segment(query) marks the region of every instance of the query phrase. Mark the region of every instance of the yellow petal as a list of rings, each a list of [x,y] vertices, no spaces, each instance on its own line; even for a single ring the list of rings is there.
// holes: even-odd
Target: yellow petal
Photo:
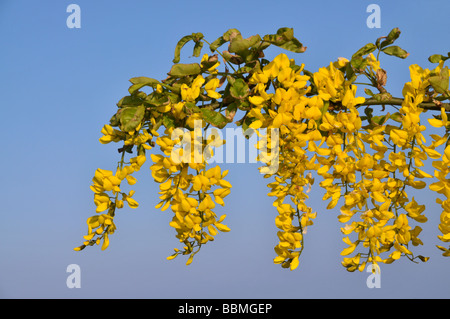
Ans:
[[[108,233],[105,233],[104,236],[103,240],[103,244],[101,248],[101,250],[105,250],[109,245],[109,242]]]
[[[248,126],[253,129],[258,129],[262,126],[263,122],[261,120],[257,120],[253,122]]]
[[[255,104],[253,105],[258,106],[262,104],[266,100],[260,96],[253,96],[249,97],[249,99],[250,103]]]
[[[342,256],[345,256],[350,254],[355,250],[356,246],[357,245],[353,245],[349,247],[344,249],[343,250],[341,253]]]
[[[434,127],[435,127],[439,128],[443,126],[443,122],[441,120],[435,119],[428,119],[428,121],[430,124],[431,125]]]
[[[295,256],[297,257],[294,257],[290,264],[290,269],[291,271],[297,268],[299,264],[299,256]]]
[[[226,188],[232,188],[232,185],[227,181],[222,179],[222,180],[219,181],[219,185]]]
[[[215,223],[214,226],[219,230],[223,232],[229,232],[230,230],[231,229],[227,226],[220,223]]]

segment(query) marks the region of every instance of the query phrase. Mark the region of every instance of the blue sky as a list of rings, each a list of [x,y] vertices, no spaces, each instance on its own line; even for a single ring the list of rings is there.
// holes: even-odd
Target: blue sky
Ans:
[[[349,57],[359,48],[397,27],[403,32],[397,43],[411,54],[405,61],[384,55],[381,64],[388,72],[388,88],[395,95],[400,96],[402,84],[409,80],[408,65],[416,63],[429,69],[428,55],[449,52],[449,1],[227,1],[101,1],[97,0],[53,1],[1,0],[0,5],[0,37],[2,44],[0,55],[0,95],[2,99],[2,149],[0,159],[2,204],[0,210],[0,297],[7,298],[444,298],[450,297],[449,259],[444,258],[436,248],[440,209],[428,191],[415,194],[419,203],[426,204],[429,223],[422,225],[424,246],[414,248],[416,253],[431,257],[430,262],[418,264],[402,261],[381,267],[381,289],[369,289],[366,285],[367,273],[349,273],[340,265],[343,243],[336,211],[326,211],[320,188],[313,189],[310,200],[318,214],[315,224],[308,231],[299,268],[291,273],[272,263],[277,238],[274,220],[276,214],[264,180],[257,170],[258,164],[224,164],[230,171],[228,179],[234,186],[219,214],[227,213],[227,224],[233,231],[217,235],[216,241],[205,246],[188,268],[184,259],[166,260],[178,243],[170,226],[171,214],[154,209],[157,199],[158,186],[151,178],[148,161],[137,175],[136,200],[141,204],[137,210],[122,209],[116,218],[117,231],[111,238],[110,247],[105,251],[92,246],[81,252],[74,252],[86,231],[85,219],[95,212],[90,188],[91,178],[97,168],[114,169],[119,156],[115,145],[100,145],[101,128],[115,111],[117,101],[127,94],[130,78],[141,75],[164,80],[170,67],[176,42],[184,35],[201,31],[211,42],[230,28],[238,28],[244,36],[275,33],[279,27],[293,27],[296,37],[309,49],[303,54],[288,53],[312,72],[340,57]],[[367,6],[373,2],[381,7],[381,29],[371,29],[366,26]],[[67,5],[77,3],[81,9],[81,29],[70,29],[66,27]],[[66,267],[77,263],[81,268],[81,288],[68,289]],[[182,61],[192,61],[190,49],[182,51]],[[271,50],[272,55],[285,51]]]

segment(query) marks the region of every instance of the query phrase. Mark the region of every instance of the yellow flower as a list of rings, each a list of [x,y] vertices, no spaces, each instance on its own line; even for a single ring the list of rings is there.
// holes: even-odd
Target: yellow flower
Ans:
[[[129,207],[134,209],[138,207],[139,205],[137,201],[132,198],[135,192],[132,190],[128,193],[130,194],[122,194],[122,200],[127,202],[129,206]]]
[[[423,93],[425,89],[429,84],[428,78],[430,74],[430,70],[421,68],[421,67],[415,64],[409,67],[411,79],[411,85],[413,89],[418,90],[418,92]]]
[[[206,83],[205,88],[206,91],[208,96],[214,99],[218,99],[221,98],[221,94],[215,91],[219,86],[220,85],[220,81],[218,78],[214,78],[212,79]]]
[[[320,98],[324,100],[340,100],[342,95],[344,80],[345,82],[344,75],[340,70],[336,69],[332,62],[328,67],[324,68],[320,68],[318,72],[314,73],[313,80],[317,87]]]
[[[268,82],[269,80],[269,79],[268,75],[263,72],[254,72],[252,76],[249,81],[249,84],[264,84]]]
[[[403,130],[396,129],[392,129],[390,132],[390,138],[392,139],[393,143],[399,146],[403,146],[407,143],[408,133]]]
[[[359,97],[355,98],[356,90],[357,90],[356,86],[353,85],[351,88],[346,90],[345,93],[344,97],[341,104],[349,108],[353,107],[357,105],[365,102],[365,98],[363,97]]]
[[[447,127],[450,123],[448,120],[448,118],[445,108],[441,107],[441,118],[440,120],[435,118],[431,119],[428,119],[428,122],[434,127],[440,128],[441,127]]]
[[[217,69],[220,64],[220,62],[217,62],[206,70],[212,74],[216,74],[218,72]],[[206,61],[207,63],[210,58],[208,55],[209,54],[204,54],[202,57],[201,62],[202,68],[204,65]]]
[[[122,138],[123,134],[119,131],[114,129],[109,125],[104,125],[101,131],[101,133],[104,135],[98,140],[103,144],[107,144],[111,142],[119,142]]]
[[[205,81],[205,79],[200,75],[198,75],[194,80],[190,87],[186,84],[182,84],[181,87],[181,95],[183,100],[188,102],[192,102],[196,100],[196,99],[200,94],[200,89]]]
[[[380,63],[373,54],[374,53],[370,53],[367,57],[367,61],[369,66],[373,69],[374,72],[377,72],[380,68]]]

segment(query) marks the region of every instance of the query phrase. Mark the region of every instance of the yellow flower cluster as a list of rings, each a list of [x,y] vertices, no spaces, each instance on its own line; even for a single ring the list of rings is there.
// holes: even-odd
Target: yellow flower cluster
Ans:
[[[303,148],[308,140],[314,140],[317,136],[309,130],[316,125],[314,119],[320,111],[318,100],[308,99],[305,95],[312,89],[306,86],[309,77],[301,74],[304,65],[293,69],[294,61],[289,59],[285,54],[280,54],[260,71],[253,74],[249,82],[254,85],[252,94],[248,99],[254,106],[248,114],[248,118],[253,119],[249,127],[254,129],[267,128],[267,135],[262,135],[257,147],[260,151],[258,159],[267,165],[272,162],[273,157],[277,157],[278,163],[276,172],[266,167],[260,167],[261,173],[266,173],[266,177],[275,175],[275,181],[267,185],[271,190],[268,195],[276,198],[273,205],[277,208],[278,215],[275,220],[275,225],[279,230],[277,234],[279,242],[275,247],[276,256],[274,262],[292,270],[298,267],[300,255],[303,249],[303,236],[307,226],[312,225],[316,214],[304,203],[308,197],[306,188],[313,183],[311,175],[306,172],[315,168],[314,162],[308,159]],[[272,137],[272,133],[268,131],[276,130],[279,135],[278,144]],[[266,92],[272,83],[276,88],[275,92],[270,94]],[[302,120],[307,117],[311,119],[310,123]],[[290,198],[292,203],[285,202]]]
[[[439,230],[443,234],[437,237],[443,242],[450,242],[450,179],[447,177],[450,172],[450,145],[447,143],[441,159],[433,162],[433,166],[435,169],[434,176],[439,180],[428,187],[433,191],[434,191],[445,196],[445,200],[440,199],[436,199],[436,202],[441,205],[443,210],[440,216]],[[440,118],[435,118],[427,120],[433,127],[445,129],[445,135],[442,137],[435,135],[431,136],[434,140],[435,147],[444,143],[448,138],[448,133],[450,129],[450,122],[445,109],[441,106],[441,111]],[[443,256],[450,257],[450,247],[446,248],[438,245],[437,247],[443,251]],[[439,73],[443,67],[443,60],[439,64],[433,72],[435,73]]]
[[[181,84],[181,96],[184,101],[189,102],[194,102],[199,96],[201,92],[202,94],[203,88],[206,92],[208,97],[215,99],[221,98],[221,94],[215,91],[220,85],[220,81],[216,76],[212,77],[205,85],[206,79],[200,74],[195,78],[190,86],[186,84]],[[218,61],[214,66],[211,67],[207,70],[212,74],[216,74],[217,72],[216,68],[220,65]],[[208,58],[208,54],[205,54],[202,59],[202,62],[206,62]]]
[[[160,208],[163,212],[170,207],[174,215],[170,224],[177,232],[176,236],[184,245],[182,250],[175,248],[175,253],[166,259],[172,259],[180,254],[189,256],[187,264],[191,263],[195,254],[200,250],[201,246],[214,239],[218,232],[227,232],[231,230],[222,223],[226,215],[218,217],[213,210],[217,204],[224,206],[224,199],[230,192],[231,184],[224,179],[228,171],[222,172],[220,167],[216,166],[208,169],[207,161],[212,154],[212,147],[222,145],[224,141],[210,136],[203,140],[202,131],[205,125],[200,113],[192,113],[186,110],[186,103],[195,102],[204,92],[209,98],[218,99],[222,96],[216,91],[220,84],[218,78],[213,77],[206,82],[202,75],[197,75],[190,85],[182,84],[180,93],[181,101],[175,104],[169,103],[162,113],[170,112],[177,121],[184,121],[183,127],[192,129],[167,128],[162,136],[157,137],[156,142],[163,154],[151,154],[153,164],[150,168],[155,181],[160,184],[160,201],[155,208]],[[207,70],[212,74],[217,73],[216,69],[219,64],[217,63]],[[208,55],[203,55],[202,63],[208,61]]]
[[[439,229],[443,235],[438,236],[441,241],[446,242],[450,242],[450,179],[447,177],[450,172],[450,145],[445,148],[445,149],[442,161],[437,161],[432,164],[436,168],[435,175],[439,181],[430,185],[430,189],[444,195],[446,199],[445,200],[437,199],[437,203],[439,203],[443,210],[440,216],[440,220]],[[450,256],[450,248],[447,248],[440,246],[437,247],[444,251],[443,256]]]
[[[182,246],[166,259],[173,259],[180,255],[189,255],[186,264],[190,264],[202,246],[213,240],[218,233],[231,231],[223,222],[226,215],[216,215],[217,205],[224,206],[224,198],[230,194],[231,185],[225,178],[229,172],[208,163],[216,148],[225,142],[215,134],[204,136],[208,126],[222,127],[233,120],[238,111],[244,111],[245,115],[236,124],[255,130],[260,138],[256,146],[259,150],[258,160],[265,165],[259,168],[265,178],[274,178],[267,186],[277,212],[275,219],[277,233],[274,263],[291,270],[298,268],[307,228],[312,225],[317,215],[307,203],[316,176],[321,178],[319,185],[324,191],[322,199],[327,202],[327,209],[337,209],[344,244],[342,265],[349,271],[363,271],[368,263],[391,263],[403,257],[427,261],[428,257],[414,256],[411,246],[423,245],[419,236],[422,230],[416,223],[426,223],[425,208],[409,195],[408,188],[423,189],[433,176],[425,171],[425,161],[432,158],[436,181],[428,187],[446,198],[437,200],[443,209],[439,226],[441,241],[450,243],[450,145],[444,147],[442,154],[436,149],[448,141],[450,125],[446,108],[442,107],[440,116],[428,120],[433,127],[445,129],[445,136],[433,135],[429,145],[424,136],[425,126],[422,121],[425,105],[442,105],[443,98],[448,98],[448,78],[442,60],[434,70],[424,69],[417,65],[409,66],[411,80],[402,89],[402,99],[394,98],[385,90],[386,74],[373,52],[378,45],[366,45],[349,60],[342,57],[313,73],[281,53],[270,62],[253,55],[257,45],[248,51],[241,48],[249,39],[232,48],[237,55],[223,54],[224,61],[230,65],[246,63],[233,74],[218,71],[217,55],[203,55],[200,64],[179,65],[171,69],[168,78],[161,82],[145,77],[131,79],[130,95],[118,105],[121,109],[101,131],[103,135],[99,140],[102,144],[124,142],[119,151],[122,155],[115,172],[97,168],[91,187],[97,214],[88,218],[88,233],[77,250],[103,242],[102,250],[109,246],[109,236],[116,231],[114,220],[116,210],[124,207],[137,208],[139,204],[133,197],[135,191],[123,192],[123,180],[130,185],[137,183],[133,173],[140,170],[147,158],[145,153],[157,144],[162,152],[151,154],[152,164],[150,168],[153,179],[159,184],[159,202],[155,208],[165,211],[170,208],[173,214],[170,224]],[[364,91],[373,97],[367,101],[357,93],[356,77],[365,75],[371,83],[363,83],[379,90],[380,94]],[[387,100],[395,102],[396,113],[376,115],[370,105],[388,105]],[[135,146],[138,154],[125,163],[125,153],[131,153]],[[153,93],[147,94],[136,89],[144,86],[153,87]],[[445,256],[450,256],[450,248],[439,246]],[[228,86],[222,91],[217,91],[226,80]],[[221,37],[212,47],[226,39]]]
[[[154,180],[160,184],[160,203],[154,208],[160,208],[163,212],[170,207],[174,215],[170,224],[177,232],[176,236],[184,245],[182,250],[175,248],[175,253],[167,258],[172,259],[180,254],[189,255],[187,264],[191,263],[195,254],[200,250],[201,246],[214,239],[218,232],[227,232],[231,230],[222,223],[226,215],[218,217],[213,210],[217,204],[224,206],[224,199],[230,192],[231,184],[224,179],[229,171],[221,171],[220,165],[207,169],[207,159],[203,154],[208,140],[200,142],[195,137],[195,130],[184,134],[183,139],[172,138],[174,129],[168,129],[163,136],[159,137],[156,142],[160,147],[163,154],[152,154],[153,165],[150,167]],[[181,147],[175,152],[177,145],[188,142],[189,149]],[[218,140],[213,140],[215,144],[222,143]],[[191,153],[186,156],[182,151]],[[199,148],[195,146],[199,143]]]
[[[344,257],[342,264],[350,271],[358,269],[362,271],[367,263],[391,263],[403,256],[412,259],[416,258],[408,247],[423,244],[418,237],[422,229],[418,226],[411,227],[410,219],[423,224],[427,219],[423,214],[424,206],[409,198],[405,190],[407,186],[418,189],[425,187],[426,183],[420,179],[433,177],[420,168],[427,158],[438,159],[441,155],[434,149],[444,142],[444,138],[433,137],[435,141],[429,146],[425,145],[425,139],[422,134],[426,127],[419,122],[422,109],[418,106],[426,99],[429,70],[424,70],[416,65],[410,66],[411,82],[406,83],[403,92],[404,100],[397,119],[399,126],[381,124],[362,129],[362,121],[357,106],[366,100],[362,97],[356,97],[356,86],[346,80],[341,70],[349,61],[341,59],[314,73],[312,79],[300,73],[304,66],[296,67],[293,61],[281,54],[259,72],[254,73],[249,82],[253,85],[253,93],[248,99],[254,106],[247,114],[252,119],[251,128],[280,129],[279,168],[275,174],[275,181],[268,185],[271,189],[269,195],[277,198],[274,204],[278,212],[275,223],[280,230],[278,234],[279,243],[275,248],[277,255],[274,262],[292,270],[298,266],[298,259],[303,247],[303,233],[316,215],[305,203],[308,196],[305,191],[314,181],[308,171],[315,171],[324,179],[319,185],[326,190],[322,200],[330,199],[327,208],[332,209],[343,199],[338,220],[345,224],[358,214],[362,221],[354,221],[341,229],[345,237],[344,242],[349,246],[342,251],[342,256],[349,256],[360,245],[365,252],[358,252],[352,257]],[[450,234],[450,220],[444,213],[440,229]],[[368,58],[370,69],[380,70],[379,62],[371,54]],[[312,88],[305,84],[311,79],[318,94],[310,96]],[[267,147],[270,140],[267,134],[265,142],[259,148]],[[267,93],[269,84],[274,86],[275,93]],[[443,181],[432,188],[442,190]],[[354,232],[358,237],[352,241],[348,236]],[[286,197],[290,197],[293,204],[285,202]],[[443,168],[446,163],[442,164],[436,163],[436,167]],[[384,253],[389,253],[385,258],[380,257]],[[427,257],[418,256],[423,262]],[[263,152],[263,158],[270,156]]]
[[[435,200],[440,204],[443,210],[440,216],[439,230],[443,234],[437,237],[443,242],[450,242],[450,179],[447,177],[450,172],[450,145],[447,145],[444,150],[444,153],[441,160],[435,161],[433,163],[435,170],[434,176],[439,180],[429,186],[431,190],[436,192],[445,196],[445,200],[439,199]],[[441,108],[441,119],[428,119],[431,125],[438,128],[443,127],[449,130],[450,126],[450,122],[444,108]],[[442,246],[436,246],[443,251],[443,255],[447,257],[450,256],[450,247],[446,248]],[[447,133],[443,138],[439,138],[441,144],[442,142],[449,137]]]
[[[128,165],[124,162],[125,151],[123,151],[123,155],[115,173],[109,170],[97,169],[92,180],[93,184],[90,187],[94,194],[94,203],[96,206],[96,213],[108,212],[98,215],[91,216],[87,220],[88,230],[88,234],[83,237],[85,240],[81,246],[74,248],[77,251],[84,249],[86,246],[99,245],[103,239],[102,250],[106,249],[109,245],[109,235],[114,233],[116,227],[113,221],[116,209],[120,209],[124,207],[125,201],[130,208],[136,208],[140,205],[132,196],[136,193],[132,190],[127,193],[121,191],[121,185],[125,179],[130,186],[136,184],[136,179],[132,174],[137,171],[139,171],[146,160],[146,156],[143,154],[130,158]],[[132,143],[138,146],[142,146],[146,149],[151,149],[151,146],[147,144],[143,145],[151,140],[152,136],[146,131],[141,134],[135,134],[135,132],[130,132],[124,133],[114,129],[109,125],[105,125],[102,129],[103,137],[99,139],[102,144],[106,144],[112,141],[116,142],[125,139],[124,145],[129,145]]]
[[[280,129],[279,168],[275,175],[275,182],[268,185],[271,189],[269,196],[276,196],[275,206],[279,214],[275,222],[280,231],[278,232],[279,244],[274,248],[278,256],[273,260],[286,268],[295,269],[299,263],[298,259],[303,249],[303,234],[316,216],[304,201],[308,198],[307,193],[314,181],[309,171],[316,171],[326,179],[321,184],[327,191],[323,199],[333,198],[327,208],[334,208],[341,196],[341,188],[333,180],[340,179],[344,182],[355,182],[355,160],[347,154],[349,150],[356,151],[359,142],[352,134],[361,128],[361,120],[355,105],[364,102],[364,98],[355,97],[356,87],[345,82],[344,75],[338,68],[344,66],[349,61],[342,59],[315,73],[313,79],[300,74],[304,66],[295,67],[294,61],[290,61],[285,54],[281,54],[259,72],[254,74],[250,80],[254,85],[254,95],[248,99],[255,107],[250,111],[248,116],[255,119],[249,127],[254,128],[266,127],[271,129],[276,128]],[[313,80],[319,94],[308,97],[311,87],[306,85],[308,80]],[[276,85],[275,93],[270,94],[266,93],[266,87],[269,80]],[[343,109],[336,114],[329,113],[330,106],[339,107]],[[289,196],[294,205],[283,202]],[[348,142],[346,150],[344,143],[346,133]],[[327,172],[332,166],[335,170],[333,174]]]
[[[369,145],[372,150],[373,155],[369,155],[364,148],[364,144],[359,142],[354,146],[365,156],[357,156],[355,164],[356,168],[361,174],[361,181],[351,186],[353,190],[345,195],[345,204],[341,209],[340,221],[346,223],[355,213],[361,213],[362,222],[354,222],[342,228],[342,232],[347,235],[353,232],[358,234],[357,240],[351,241],[347,236],[343,241],[349,246],[343,250],[342,255],[346,256],[354,252],[359,244],[368,249],[368,254],[358,253],[352,257],[344,258],[343,265],[350,271],[363,270],[367,262],[374,263],[380,262],[391,263],[403,256],[412,260],[416,258],[427,261],[428,257],[419,256],[415,257],[410,250],[410,245],[415,246],[424,244],[418,237],[422,230],[420,226],[411,227],[411,220],[421,223],[427,222],[427,218],[422,214],[426,207],[417,203],[414,198],[409,199],[406,190],[407,186],[417,189],[423,189],[427,184],[420,179],[433,177],[421,169],[426,158],[439,158],[440,154],[434,149],[445,141],[441,138],[437,138],[429,147],[424,144],[425,140],[422,133],[426,127],[420,123],[420,116],[423,111],[419,105],[425,100],[429,70],[424,70],[416,65],[410,66],[411,82],[406,83],[402,91],[404,98],[400,111],[400,126],[380,125],[365,133],[354,134],[354,138]],[[391,252],[387,257],[382,258],[381,254]],[[389,140],[384,138],[384,132],[388,133]],[[385,154],[390,150],[387,160]],[[399,213],[402,209],[406,213]]]

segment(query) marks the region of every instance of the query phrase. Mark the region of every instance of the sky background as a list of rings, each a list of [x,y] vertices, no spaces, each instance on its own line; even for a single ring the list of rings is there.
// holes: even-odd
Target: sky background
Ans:
[[[92,192],[89,187],[96,168],[113,170],[119,158],[116,145],[103,145],[98,142],[101,128],[116,111],[116,103],[127,94],[130,78],[140,76],[164,79],[171,66],[176,43],[182,36],[201,31],[210,42],[231,28],[237,28],[244,36],[272,34],[280,27],[293,27],[296,37],[309,49],[300,55],[278,49],[269,50],[269,58],[283,51],[313,72],[340,57],[350,57],[359,48],[397,27],[402,31],[398,44],[411,54],[406,60],[382,55],[381,65],[388,71],[388,90],[399,97],[403,83],[409,81],[408,65],[416,63],[427,68],[435,67],[426,60],[432,54],[449,52],[449,1],[439,1],[299,1],[139,1],[61,0],[47,1],[0,0],[0,72],[1,120],[0,193],[2,197],[0,209],[0,298],[450,298],[450,258],[444,258],[436,247],[440,209],[430,191],[414,193],[418,202],[426,205],[427,224],[421,225],[424,246],[414,247],[414,253],[431,257],[427,263],[414,264],[404,259],[390,265],[381,265],[381,288],[369,289],[366,284],[367,272],[348,273],[341,265],[343,244],[337,209],[327,211],[322,200],[323,190],[314,187],[309,200],[318,214],[315,225],[309,228],[299,266],[295,271],[285,270],[272,262],[277,241],[274,219],[277,213],[268,195],[267,182],[258,171],[258,164],[223,164],[222,168],[230,170],[227,180],[234,186],[225,206],[215,211],[219,215],[227,213],[226,223],[232,230],[228,233],[221,233],[198,254],[190,266],[185,266],[186,258],[166,259],[178,245],[174,230],[169,225],[172,213],[156,210],[158,186],[151,178],[148,161],[137,175],[138,182],[133,188],[140,208],[119,210],[115,222],[118,229],[110,239],[110,247],[104,252],[97,245],[76,253],[73,248],[80,245],[87,230],[86,219],[95,213]],[[366,26],[367,6],[373,2],[381,7],[381,29],[371,29]],[[81,9],[81,29],[69,29],[66,25],[67,5],[77,3]],[[68,289],[66,267],[75,263],[81,267],[81,288]],[[183,61],[195,62],[189,45],[182,53]]]

